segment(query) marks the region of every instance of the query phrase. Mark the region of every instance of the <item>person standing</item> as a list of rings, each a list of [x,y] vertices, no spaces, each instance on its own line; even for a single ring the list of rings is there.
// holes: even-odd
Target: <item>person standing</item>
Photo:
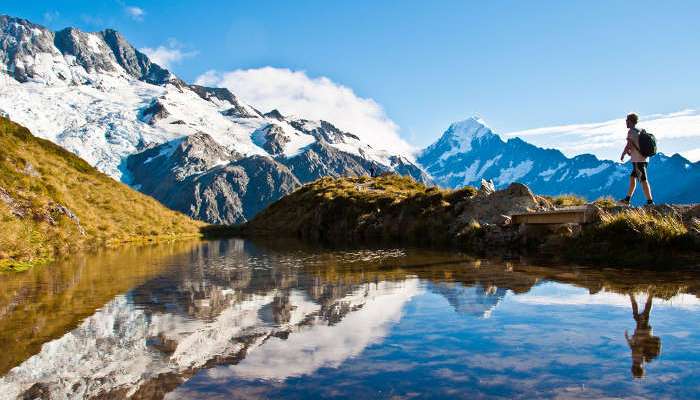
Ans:
[[[626,197],[620,200],[621,203],[629,206],[631,198],[635,192],[637,180],[640,182],[645,196],[647,200],[647,205],[653,205],[654,203],[647,175],[648,163],[648,158],[641,153],[639,143],[640,131],[636,127],[638,120],[638,115],[634,113],[630,113],[626,119],[626,125],[628,129],[626,145],[622,153],[620,160],[624,162],[625,156],[629,155],[632,162],[632,171],[630,175],[629,188]]]

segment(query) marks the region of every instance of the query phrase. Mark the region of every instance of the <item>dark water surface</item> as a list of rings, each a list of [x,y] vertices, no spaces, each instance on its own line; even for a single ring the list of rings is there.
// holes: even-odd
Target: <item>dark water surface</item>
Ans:
[[[0,275],[0,398],[223,398],[579,398],[623,397],[634,398],[700,398],[700,275],[689,272],[662,273],[479,261],[457,254],[406,249],[340,250],[309,249],[294,243],[256,243],[240,240],[167,244],[81,257],[24,273]]]

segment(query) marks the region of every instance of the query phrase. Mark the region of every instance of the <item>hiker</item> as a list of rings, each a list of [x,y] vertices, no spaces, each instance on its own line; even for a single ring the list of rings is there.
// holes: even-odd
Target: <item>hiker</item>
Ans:
[[[630,113],[626,119],[626,125],[628,129],[627,142],[620,159],[622,163],[627,154],[631,157],[632,165],[632,171],[630,177],[629,189],[625,198],[619,201],[628,206],[636,188],[636,183],[638,179],[641,184],[647,201],[647,205],[653,205],[654,203],[650,187],[647,176],[648,156],[643,155],[640,149],[640,135],[642,132],[635,127],[638,122],[638,115],[634,113]]]
[[[659,337],[653,335],[652,328],[649,323],[650,314],[652,307],[653,292],[649,291],[644,310],[640,314],[635,295],[630,293],[629,297],[632,305],[633,317],[636,323],[635,333],[630,337],[625,330],[625,337],[632,353],[632,365],[631,369],[632,375],[636,378],[641,378],[645,375],[644,365],[660,355],[661,351],[661,341]]]

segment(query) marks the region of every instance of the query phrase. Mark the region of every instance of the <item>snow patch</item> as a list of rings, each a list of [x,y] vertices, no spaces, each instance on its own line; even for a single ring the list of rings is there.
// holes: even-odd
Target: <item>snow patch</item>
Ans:
[[[514,167],[511,167],[503,169],[498,177],[493,180],[497,185],[503,185],[515,182],[526,175],[532,170],[534,163],[530,160],[526,160],[521,162]]]
[[[602,164],[596,167],[583,169],[579,170],[579,171],[575,178],[585,177],[589,177],[597,174],[605,170],[610,167],[611,164]]]

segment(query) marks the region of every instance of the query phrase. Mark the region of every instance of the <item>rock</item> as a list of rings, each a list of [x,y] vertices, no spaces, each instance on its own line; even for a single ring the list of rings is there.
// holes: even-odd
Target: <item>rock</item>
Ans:
[[[482,224],[497,224],[504,221],[502,216],[535,211],[540,211],[547,208],[541,205],[539,200],[530,190],[527,186],[517,183],[511,184],[508,188],[487,194],[489,189],[488,182],[482,188],[477,196],[465,201],[459,219],[460,223],[467,223],[470,221],[475,220]]]
[[[254,142],[259,145],[269,153],[274,156],[282,155],[284,153],[285,147],[290,141],[289,137],[285,135],[283,129],[279,125],[271,124],[263,128],[256,130],[252,135]]]
[[[271,111],[262,115],[265,117],[275,119],[279,121],[283,121],[285,119],[284,117],[279,110],[275,109]]]
[[[166,109],[163,103],[158,99],[153,99],[149,105],[140,112],[140,119],[150,125],[154,125],[156,122],[158,120],[166,118],[170,115]]]
[[[495,192],[495,184],[494,186],[493,180],[488,180],[488,181],[482,178],[481,181],[481,185],[479,190],[478,193],[482,195],[487,196]]]
[[[33,177],[40,177],[41,175],[34,167],[30,162],[26,162],[25,166],[22,172],[23,173],[28,176]]]
[[[227,102],[232,106],[221,113],[222,115],[237,118],[253,118],[262,116],[260,112],[250,106],[246,107],[232,92],[225,88],[215,88],[197,85],[187,85],[187,87],[204,100],[211,101],[217,100],[220,102]]]
[[[509,216],[505,215],[501,215],[495,219],[494,222],[496,225],[501,226],[510,225],[512,221],[512,218]]]
[[[57,224],[53,216],[54,215],[65,216],[75,224],[79,232],[82,236],[86,236],[86,231],[82,226],[78,217],[69,209],[65,206],[61,204],[52,202],[53,203],[49,203],[49,208],[48,206],[49,213],[47,216],[47,220],[52,226]]]
[[[358,141],[359,137],[351,133],[342,131],[329,122],[322,120],[318,123],[302,119],[300,120],[291,121],[290,123],[294,128],[314,136],[319,141],[335,144],[346,143],[353,140]]]
[[[6,190],[0,187],[0,202],[4,203],[9,209],[11,214],[18,218],[23,218],[27,216],[28,212],[27,208],[14,199]]]

